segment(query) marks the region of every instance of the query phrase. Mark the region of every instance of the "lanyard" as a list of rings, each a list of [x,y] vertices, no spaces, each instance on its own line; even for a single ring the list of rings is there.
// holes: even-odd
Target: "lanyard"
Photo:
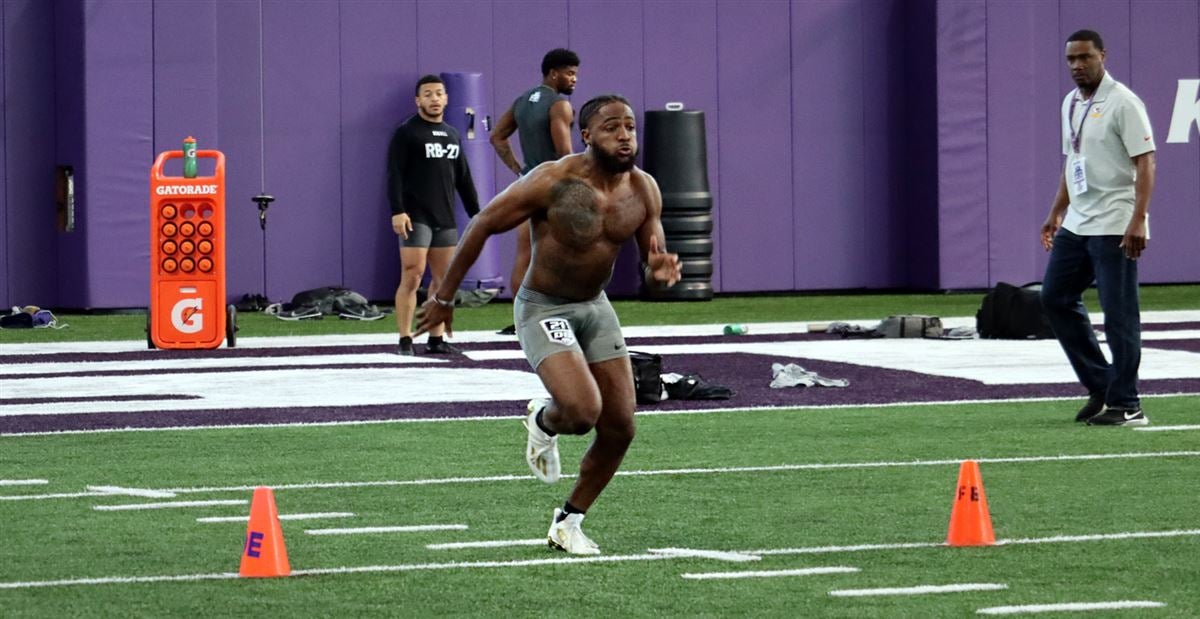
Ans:
[[[1082,116],[1078,130],[1075,129],[1073,122],[1074,113],[1076,104],[1079,99],[1077,90],[1077,96],[1073,97],[1070,105],[1068,119],[1068,124],[1070,128],[1070,137],[1074,152],[1078,154],[1080,151],[1082,129],[1095,98],[1096,92],[1089,100]]]

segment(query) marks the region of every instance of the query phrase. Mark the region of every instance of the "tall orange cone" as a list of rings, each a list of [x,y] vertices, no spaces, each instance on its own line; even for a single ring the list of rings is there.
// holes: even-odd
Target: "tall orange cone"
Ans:
[[[290,575],[291,571],[272,489],[267,487],[257,487],[254,492],[251,506],[249,524],[241,558],[239,573],[240,577],[282,577]]]
[[[978,464],[972,460],[962,461],[951,515],[946,543],[950,546],[979,546],[994,545],[995,538]]]

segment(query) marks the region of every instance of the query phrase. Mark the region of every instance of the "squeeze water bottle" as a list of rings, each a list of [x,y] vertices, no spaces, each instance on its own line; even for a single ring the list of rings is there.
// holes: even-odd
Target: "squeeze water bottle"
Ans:
[[[196,141],[193,137],[189,136],[183,141],[183,151],[184,155],[183,162],[183,176],[186,178],[195,178],[197,174]]]
[[[726,335],[744,335],[748,333],[748,329],[746,325],[742,324],[729,324],[724,327],[723,333]]]

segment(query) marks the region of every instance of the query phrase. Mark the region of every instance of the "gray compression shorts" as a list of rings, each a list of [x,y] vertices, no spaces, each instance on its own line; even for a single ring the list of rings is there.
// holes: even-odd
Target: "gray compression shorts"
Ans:
[[[589,301],[578,302],[548,295],[521,287],[514,300],[514,322],[521,347],[533,369],[537,370],[542,361],[556,353],[570,351],[581,352],[589,364],[620,358],[628,355],[618,318],[604,292]]]
[[[412,229],[406,241],[403,236],[398,236],[400,247],[421,248],[430,248],[453,247],[457,245],[458,239],[458,233],[457,228],[433,228],[427,224],[413,221]]]

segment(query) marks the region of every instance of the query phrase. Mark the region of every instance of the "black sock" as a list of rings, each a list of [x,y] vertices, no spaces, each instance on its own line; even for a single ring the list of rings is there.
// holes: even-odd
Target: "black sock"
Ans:
[[[539,429],[549,436],[555,436],[557,433],[547,428],[548,427],[544,424],[543,415],[545,411],[545,408],[541,408],[535,417],[535,422]]]
[[[412,336],[401,336],[399,342],[401,346],[407,345],[410,346],[412,345]]]
[[[572,505],[569,501],[565,502],[557,521],[561,521],[568,515],[577,513],[582,515],[587,512]]]
[[[430,335],[427,342],[429,345],[440,344],[443,342],[443,336],[436,336]]]

